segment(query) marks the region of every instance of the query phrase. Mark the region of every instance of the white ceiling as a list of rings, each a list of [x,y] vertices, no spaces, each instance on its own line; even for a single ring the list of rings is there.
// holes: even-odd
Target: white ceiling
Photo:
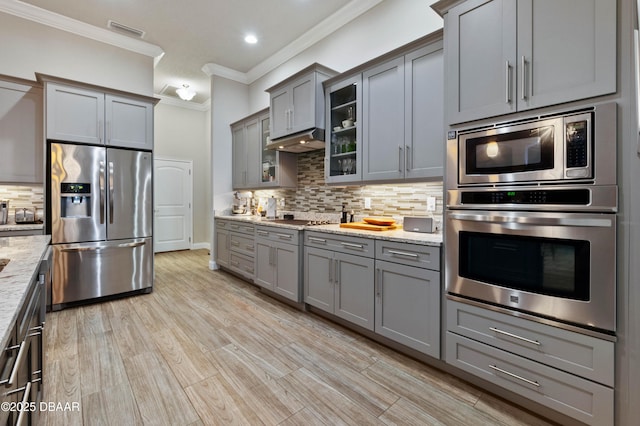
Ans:
[[[383,0],[137,0],[25,0],[21,1],[15,3],[25,3],[106,30],[108,21],[111,20],[146,32],[142,40],[162,49],[165,53],[157,63],[154,73],[154,92],[161,95],[168,86],[179,87],[183,84],[188,84],[198,93],[192,102],[203,103],[209,99],[210,78],[202,69],[208,63],[208,70],[215,69],[223,70],[226,74],[244,76],[250,81],[269,71],[280,63],[267,60],[275,56],[281,61],[288,59],[283,52],[296,54],[295,41],[304,35],[307,43],[325,35],[327,27],[342,25],[374,6]],[[247,45],[243,39],[247,33],[254,33],[260,39],[256,45]]]

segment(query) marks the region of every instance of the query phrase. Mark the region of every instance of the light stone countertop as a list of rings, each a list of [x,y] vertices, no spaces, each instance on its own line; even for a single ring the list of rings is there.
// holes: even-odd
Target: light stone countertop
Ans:
[[[39,264],[50,242],[50,235],[39,235],[35,236],[6,237],[0,238],[0,258],[11,260],[0,273],[0,348],[4,348],[9,339],[9,334],[17,318],[18,312],[24,303],[27,291],[34,277],[39,271]]]
[[[324,232],[383,240],[416,244],[434,246],[442,246],[443,240],[442,232],[432,233],[426,233],[408,232],[401,229],[378,231],[363,230],[348,228],[340,228],[339,224],[317,225],[310,226],[302,225],[292,225],[279,223],[275,223],[270,220],[253,216],[237,215],[231,216],[216,216],[216,219],[220,219],[250,222],[259,225],[268,225],[300,230]]]
[[[9,224],[0,225],[0,236],[2,236],[2,232],[9,231],[13,231],[34,230],[41,230],[45,227],[43,223],[27,224],[23,224],[7,223]]]

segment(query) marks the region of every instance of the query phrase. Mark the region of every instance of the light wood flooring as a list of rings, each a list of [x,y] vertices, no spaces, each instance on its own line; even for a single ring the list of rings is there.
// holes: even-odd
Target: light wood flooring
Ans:
[[[156,254],[156,279],[153,293],[48,314],[46,324],[45,401],[65,404],[79,402],[80,411],[42,412],[41,425],[371,425],[549,425],[545,421],[452,376],[407,357],[310,313],[300,312],[259,292],[256,287],[223,272],[209,270],[207,250]]]

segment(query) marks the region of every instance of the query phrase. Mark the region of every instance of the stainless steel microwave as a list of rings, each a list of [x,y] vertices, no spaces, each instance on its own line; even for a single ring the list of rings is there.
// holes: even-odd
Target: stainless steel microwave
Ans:
[[[581,182],[597,185],[610,185],[616,183],[616,103],[607,103],[590,108],[550,115],[532,117],[522,120],[494,124],[488,127],[450,132],[448,143],[448,186],[452,186],[453,170],[458,171],[454,181],[456,187],[524,183],[528,184]]]

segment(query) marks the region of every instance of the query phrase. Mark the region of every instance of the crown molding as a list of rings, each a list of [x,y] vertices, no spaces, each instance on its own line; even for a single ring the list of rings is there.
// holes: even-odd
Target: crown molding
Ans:
[[[215,75],[246,84],[251,84],[263,76],[318,42],[325,38],[354,19],[376,6],[384,0],[353,0],[330,16],[325,19],[288,45],[251,69],[246,74],[214,63],[207,63],[202,67],[202,71],[209,76]]]
[[[247,78],[247,74],[235,70],[218,64],[212,63],[206,63],[201,69],[206,75],[210,77],[215,75],[221,77],[229,79],[241,83],[246,84],[250,84],[250,82]]]
[[[154,58],[154,67],[164,54],[163,49],[156,45],[140,40],[139,40],[85,23],[17,0],[0,0],[0,11],[9,14],[38,23],[101,42]]]
[[[168,96],[155,94],[154,96],[160,99],[159,103],[176,107],[204,112],[211,109],[211,101],[209,97],[204,103],[199,103],[188,101],[182,100]]]

